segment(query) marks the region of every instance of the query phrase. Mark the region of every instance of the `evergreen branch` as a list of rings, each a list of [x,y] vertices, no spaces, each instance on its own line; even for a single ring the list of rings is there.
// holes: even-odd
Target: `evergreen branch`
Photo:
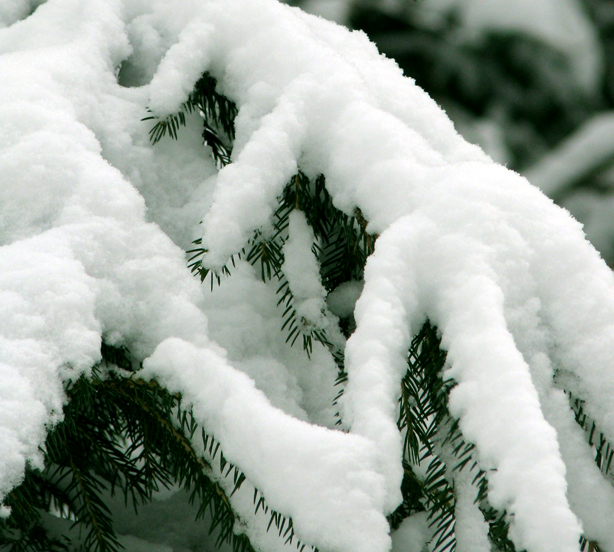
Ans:
[[[580,539],[580,552],[601,552],[601,549],[596,541],[588,540],[583,535]]]
[[[574,415],[576,421],[585,432],[587,437],[587,441],[595,453],[594,461],[604,476],[608,478],[610,483],[614,483],[613,461],[614,457],[614,447],[607,438],[603,432],[599,430],[595,421],[587,415],[584,409],[584,401],[571,393],[567,392]]]
[[[475,445],[465,442],[457,421],[450,416],[448,408],[448,395],[455,383],[451,380],[443,380],[441,374],[447,360],[435,327],[427,321],[413,340],[408,353],[408,370],[402,381],[398,425],[404,436],[404,477],[402,486],[403,502],[388,518],[392,529],[398,527],[404,518],[417,511],[428,510],[428,518],[435,529],[432,546],[435,552],[454,552],[456,544],[454,532],[455,520],[455,498],[454,489],[446,475],[447,467],[439,452],[446,450],[445,456],[454,458],[455,462],[451,471],[461,471],[467,467],[475,473],[473,484],[477,489],[476,498],[485,519],[489,524],[489,537],[499,550],[506,552],[514,552],[514,547],[508,536],[509,525],[506,519],[506,512],[499,512],[488,504],[488,484],[486,475],[474,458]],[[429,462],[424,480],[417,478],[410,466]]]
[[[480,508],[485,520],[489,525],[489,531],[488,535],[490,540],[499,552],[516,552],[516,549],[509,537],[509,524],[507,521],[507,513],[505,510],[501,512],[488,505],[482,506]]]
[[[221,285],[222,277],[229,277],[231,273],[230,263],[234,269],[236,266],[236,261],[240,260],[246,254],[244,249],[240,252],[232,255],[230,261],[218,271],[213,271],[207,268],[203,267],[202,262],[203,257],[207,252],[207,248],[199,247],[186,251],[186,254],[191,256],[188,259],[188,268],[190,268],[192,274],[199,277],[202,284],[209,276],[210,282],[211,292],[214,288],[214,284]],[[200,237],[192,242],[194,245],[201,246],[203,241]]]
[[[171,138],[177,140],[179,128],[186,126],[187,122],[186,114],[199,113],[203,120],[203,143],[211,148],[211,153],[218,166],[224,166],[230,163],[232,150],[231,144],[234,139],[234,123],[238,110],[235,104],[230,100],[216,91],[217,81],[205,72],[196,84],[193,91],[176,114],[172,114],[161,120],[153,114],[141,119],[157,121],[149,132],[150,141],[155,144],[167,135]],[[222,134],[226,136],[226,140],[220,138]]]
[[[305,213],[309,224],[313,226],[316,237],[330,234],[330,224],[321,222],[331,218],[324,216],[324,211],[329,214],[333,209],[344,221],[348,217],[332,206],[332,200],[325,188],[323,177],[319,177],[312,183],[304,174],[299,172],[289,182],[279,200],[279,204],[273,215],[273,230],[271,235],[266,235],[258,228],[243,250],[232,257],[230,262],[235,266],[235,259],[243,259],[256,267],[263,282],[277,280],[278,305],[283,307],[281,330],[286,332],[286,342],[293,346],[301,336],[303,348],[309,357],[312,353],[314,340],[331,350],[338,366],[341,353],[332,345],[324,329],[314,327],[306,320],[298,319],[295,304],[295,298],[283,270],[284,257],[283,248],[288,236],[289,215],[295,209],[300,209]],[[198,275],[202,283],[207,277],[211,277],[211,288],[214,288],[214,281],[221,282],[221,276],[203,267],[202,260],[207,251],[202,247],[197,247],[188,251],[188,265],[194,275]],[[221,275],[229,276],[231,272],[228,264],[220,269]],[[196,245],[202,246],[202,238],[192,242]],[[314,252],[318,254],[321,250],[315,243]]]
[[[614,454],[614,447],[610,441],[598,427],[596,423],[584,410],[584,401],[569,391],[565,391],[568,396],[575,420],[584,431],[589,445],[593,450],[595,455],[594,458],[595,463],[605,478],[612,484],[614,484],[614,468],[613,464]],[[583,534],[580,540],[580,548],[582,552],[586,550],[589,552],[600,552],[599,542],[588,540]]]
[[[165,444],[171,459],[182,457],[183,465],[173,465],[161,456],[160,445],[155,455],[160,457],[160,467],[164,472],[166,481],[175,481],[188,490],[192,488],[191,501],[199,496],[201,504],[197,517],[202,517],[207,509],[211,509],[213,518],[218,520],[225,535],[234,527],[235,517],[229,500],[219,483],[212,479],[213,467],[193,449],[191,442],[196,425],[191,414],[184,412],[176,412],[180,404],[180,398],[174,395],[164,410],[160,410],[151,400],[152,395],[157,398],[170,395],[154,381],[148,382],[136,378],[119,380],[105,380],[100,384],[108,387],[124,398],[148,418],[146,422],[146,427],[158,427],[167,438],[157,435]],[[176,413],[180,419],[179,428],[173,422]],[[240,486],[235,484],[235,490]]]
[[[230,164],[231,161],[232,147],[225,145],[216,132],[212,127],[208,125],[206,119],[203,123],[203,131],[202,133],[203,143],[211,148],[212,155],[219,168]]]
[[[83,508],[77,511],[78,519],[74,524],[87,523],[91,528],[85,540],[85,547],[89,550],[98,550],[102,552],[108,551],[113,552],[123,548],[118,541],[113,530],[110,512],[99,496],[104,487],[86,472],[82,471],[76,464],[69,451],[68,456],[75,483],[68,488],[77,488],[83,503]],[[70,450],[66,443],[64,443],[66,451]]]
[[[59,492],[52,486],[37,472],[27,467],[23,482],[6,496],[4,503],[11,509],[11,516],[7,519],[0,520],[0,547],[8,552],[66,552],[71,541],[66,538],[62,539],[52,538],[42,524],[41,511],[48,511],[56,498],[64,500],[63,493]]]
[[[427,322],[413,340],[408,353],[408,370],[402,381],[398,427],[404,434],[404,475],[402,487],[403,502],[389,518],[392,529],[398,527],[404,518],[416,511],[427,511],[430,525],[435,527],[433,538],[433,550],[437,552],[454,551],[456,544],[454,532],[455,518],[455,499],[454,490],[446,476],[446,466],[438,454],[439,447],[443,445],[447,419],[447,394],[452,382],[443,382],[441,375],[446,356],[442,350],[435,329]],[[428,462],[427,472],[423,480],[416,477],[411,465],[417,465]]]
[[[397,530],[405,518],[417,512],[421,512],[425,511],[423,486],[423,482],[418,477],[413,470],[412,466],[405,460],[403,460],[403,467],[404,473],[401,486],[401,491],[403,500],[396,510],[387,517],[392,532]]]
[[[190,498],[199,502],[198,518],[210,509],[218,529],[217,543],[228,542],[235,552],[254,552],[246,536],[234,533],[237,517],[223,488],[214,480],[212,467],[192,448],[191,439],[197,426],[190,412],[181,409],[180,397],[169,393],[157,384],[133,378],[118,377],[112,370],[102,378],[101,366],[95,366],[90,380],[83,377],[67,387],[69,401],[65,409],[65,419],[49,433],[45,448],[47,468],[41,475],[33,471],[7,498],[7,505],[13,506],[13,515],[4,523],[0,523],[0,542],[16,552],[23,550],[48,551],[59,549],[51,538],[43,539],[44,531],[40,524],[40,512],[49,510],[53,501],[70,512],[75,524],[88,530],[83,543],[86,550],[113,551],[121,548],[113,529],[112,517],[102,498],[105,490],[121,489],[127,503],[129,496],[135,507],[150,501],[158,483],[166,484],[178,483],[191,493]],[[246,477],[236,469],[234,476],[234,492],[238,489]],[[150,466],[140,469],[137,465],[144,457]],[[231,470],[227,469],[222,475],[228,477]],[[131,453],[141,448],[148,452]],[[125,438],[132,442],[127,447]]]
[[[43,475],[34,473],[6,499],[14,505],[14,515],[8,519],[16,529],[0,525],[0,542],[9,545],[17,552],[30,549],[23,544],[29,542],[22,536],[31,525],[41,535],[44,530],[33,522],[40,518],[39,511],[48,511],[54,495],[62,507],[67,507],[76,525],[87,529],[87,534],[83,544],[87,550],[112,551],[121,548],[113,530],[112,517],[102,498],[104,489],[120,489],[127,502],[130,497],[136,511],[137,505],[150,502],[159,482],[165,485],[177,483],[189,493],[190,502],[198,502],[197,520],[210,511],[211,519],[210,533],[217,532],[216,542],[230,544],[235,552],[254,552],[247,535],[235,533],[238,519],[232,508],[229,497],[216,478],[231,479],[233,495],[245,481],[245,475],[225,458],[218,443],[201,428],[204,449],[210,455],[210,462],[196,452],[192,443],[198,426],[191,412],[182,408],[180,395],[170,393],[154,381],[145,381],[135,376],[123,378],[109,366],[103,371],[99,365],[94,367],[90,379],[83,377],[67,387],[68,402],[64,421],[50,432],[45,449],[48,466]],[[271,510],[275,517],[273,524],[287,542],[298,542],[298,548],[304,549],[306,545],[296,538],[291,519]],[[105,356],[117,360],[117,355],[129,357],[124,349],[111,347],[104,350]],[[31,550],[38,552],[55,550],[51,538],[45,544]],[[45,500],[32,500],[24,492],[41,494],[43,489]],[[211,462],[219,461],[219,476],[214,475],[215,471]],[[260,501],[269,513],[268,508],[260,495]],[[140,468],[136,465],[142,461],[146,464]],[[19,519],[18,511],[26,512]]]

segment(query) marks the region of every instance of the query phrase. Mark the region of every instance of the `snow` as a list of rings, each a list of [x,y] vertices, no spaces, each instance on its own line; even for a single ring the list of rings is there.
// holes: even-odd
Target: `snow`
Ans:
[[[326,316],[327,305],[325,301],[326,291],[323,287],[320,278],[318,261],[312,250],[315,239],[313,232],[309,226],[304,213],[294,210],[289,217],[289,236],[283,247],[284,261],[283,270],[293,294],[297,319],[302,322],[298,325],[306,328],[325,329],[331,324]]]
[[[455,508],[456,521],[455,530],[455,534],[457,541],[457,545],[456,549],[460,552],[490,552],[491,546],[488,537],[488,525],[485,521],[479,509],[479,505],[475,503],[476,493],[476,489],[471,483],[473,476],[469,469],[463,469],[455,478],[455,495],[456,499]]]
[[[274,405],[295,417],[333,428],[336,422],[333,401],[336,394],[335,381],[337,370],[333,360],[327,350],[315,342],[310,360],[300,347],[287,347],[285,332],[280,332],[281,322],[279,310],[276,306],[278,298],[275,293],[278,283],[264,284],[247,263],[239,263],[231,276],[221,287],[205,297],[210,337],[227,351],[229,360],[253,379],[257,388],[263,391]]]
[[[198,348],[182,340],[172,338],[160,343],[153,356],[145,361],[144,377],[157,376],[162,384],[172,392],[182,392],[186,406],[192,405],[196,420],[208,428],[220,443],[225,456],[232,463],[241,466],[246,476],[267,498],[268,506],[292,516],[296,532],[308,542],[317,542],[326,549],[353,550],[382,550],[389,546],[386,521],[381,512],[383,499],[382,476],[375,473],[373,468],[375,452],[369,441],[357,435],[350,435],[309,424],[284,415],[280,410],[273,408],[263,393],[259,392],[250,378],[228,366],[221,351],[217,353],[213,346]]]
[[[426,548],[426,543],[430,540],[431,536],[429,528],[428,514],[424,512],[413,514],[404,520],[401,525],[392,537],[392,552],[423,552]]]
[[[61,418],[62,382],[87,373],[100,356],[100,343],[125,344],[145,365],[143,376],[156,378],[192,405],[196,419],[220,442],[226,458],[240,467],[271,507],[292,518],[298,538],[323,550],[385,552],[392,546],[386,517],[400,502],[402,442],[396,426],[400,379],[405,374],[407,346],[427,317],[439,327],[448,357],[445,375],[459,383],[450,394],[450,409],[489,477],[489,501],[511,514],[511,538],[528,552],[575,551],[582,528],[612,550],[612,490],[601,480],[553,378],[560,373],[604,433],[613,439],[614,278],[575,221],[522,177],[492,162],[479,148],[464,142],[440,108],[364,37],[271,0],[188,0],[171,4],[155,0],[49,0],[33,12],[30,3],[7,3],[0,32],[0,310],[0,496],[20,482],[26,463],[39,465],[46,430]],[[183,250],[198,236],[209,251],[202,262],[218,269],[260,228],[268,228],[278,195],[299,167],[312,177],[323,172],[335,205],[351,215],[358,206],[379,238],[361,281],[346,284],[327,298],[331,311],[345,317],[354,311],[357,329],[346,345],[347,386],[340,407],[347,433],[332,429],[335,367],[328,350],[316,344],[311,359],[284,344],[273,284],[260,283],[245,262],[212,294],[188,273]],[[201,144],[196,115],[175,142],[148,143],[147,109],[162,117],[177,110],[205,69],[219,80],[219,89],[239,105],[232,163],[218,172]],[[291,215],[284,270],[303,316],[315,325],[331,321],[311,247],[314,235],[299,212]],[[270,551],[278,548],[244,491],[232,499],[255,545]],[[470,489],[460,486],[459,549],[474,547],[467,535],[484,529],[469,501]],[[411,543],[425,533],[417,516],[402,527]]]
[[[326,298],[327,305],[332,313],[342,318],[348,317],[353,314],[356,303],[362,292],[364,282],[360,282],[352,280],[341,284],[331,292],[330,292]]]

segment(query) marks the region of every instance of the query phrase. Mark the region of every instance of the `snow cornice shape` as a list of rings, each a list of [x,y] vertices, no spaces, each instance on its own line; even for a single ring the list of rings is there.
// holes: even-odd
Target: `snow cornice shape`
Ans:
[[[607,436],[614,439],[614,278],[583,235],[580,225],[520,176],[496,164],[457,134],[443,111],[363,36],[270,0],[185,0],[181,4],[138,0],[49,0],[28,18],[0,31],[0,186],[0,290],[4,312],[0,318],[0,435],[0,493],[5,494],[21,479],[26,462],[38,463],[47,425],[61,418],[62,381],[86,372],[100,357],[100,338],[127,344],[145,363],[145,373],[184,394],[196,417],[220,442],[227,459],[239,466],[277,511],[292,516],[298,536],[326,551],[384,552],[391,546],[385,516],[400,502],[401,438],[396,426],[398,393],[410,340],[427,318],[439,327],[448,356],[447,374],[459,383],[450,393],[450,407],[466,439],[476,445],[480,466],[488,471],[490,504],[511,514],[511,535],[517,547],[533,552],[575,552],[581,531],[613,550],[614,492],[598,482],[599,473],[553,375],[565,374],[565,388],[586,401],[586,410]],[[336,206],[350,214],[358,206],[380,239],[366,266],[364,291],[356,306],[357,330],[346,345],[348,384],[342,404],[349,435],[312,425],[278,411],[209,337],[201,292],[186,267],[182,252],[165,234],[184,235],[170,213],[204,220],[203,246],[209,250],[204,262],[216,268],[242,248],[255,229],[268,224],[282,189],[299,168],[311,177],[323,173]],[[204,70],[217,78],[221,91],[239,106],[233,162],[217,173],[210,203],[165,174],[141,120],[147,108],[160,117],[177,111]],[[154,76],[150,84],[128,90],[116,83],[117,68],[132,49]],[[194,181],[212,175],[211,167],[194,157],[188,163],[165,157],[177,172]],[[180,211],[164,183],[185,199]],[[248,525],[247,531],[257,544],[266,537]],[[146,221],[144,197],[157,224]]]

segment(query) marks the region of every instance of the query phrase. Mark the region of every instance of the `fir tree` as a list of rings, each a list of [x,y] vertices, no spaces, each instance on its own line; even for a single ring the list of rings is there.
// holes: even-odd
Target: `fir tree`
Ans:
[[[94,368],[92,376],[66,385],[68,400],[63,421],[50,432],[44,447],[46,471],[29,469],[22,484],[9,493],[5,502],[13,512],[1,525],[2,548],[12,552],[69,550],[76,549],[113,552],[122,549],[113,527],[113,513],[105,503],[107,494],[120,493],[135,510],[151,501],[154,492],[174,484],[184,488],[198,508],[198,519],[210,512],[210,531],[216,534],[217,544],[230,543],[234,552],[254,551],[246,535],[236,531],[238,518],[218,478],[232,479],[236,491],[246,478],[239,468],[226,461],[218,442],[194,421],[191,411],[182,407],[181,395],[172,394],[155,382],[141,380],[129,350],[102,344],[102,362]],[[494,549],[509,552],[517,550],[508,537],[506,514],[489,505],[487,476],[473,456],[474,446],[464,440],[457,421],[447,410],[447,396],[454,383],[441,377],[446,358],[437,329],[428,322],[414,338],[407,355],[407,370],[400,393],[398,426],[404,437],[403,503],[388,517],[392,532],[398,528],[404,519],[416,512],[426,512],[433,535],[429,549],[435,552],[455,552],[455,491],[449,472],[469,471],[475,487],[475,500],[488,524],[490,541]],[[300,172],[288,182],[274,215],[272,232],[257,231],[241,252],[217,273],[202,267],[205,251],[197,240],[186,261],[195,276],[212,289],[231,276],[236,262],[242,258],[253,265],[262,280],[276,282],[281,332],[285,332],[287,346],[300,346],[310,356],[315,340],[330,349],[338,367],[339,398],[346,380],[343,348],[327,329],[310,320],[297,317],[293,292],[284,272],[284,245],[288,239],[289,215],[296,210],[303,213],[314,235],[312,251],[318,260],[323,284],[328,293],[346,282],[361,280],[366,260],[376,246],[377,236],[367,232],[367,223],[359,209],[351,217],[334,207],[323,174],[313,181]],[[204,74],[180,112],[155,123],[150,132],[151,140],[177,139],[188,113],[199,112],[203,117],[203,141],[220,167],[230,163],[236,105],[216,91],[216,81],[208,74]],[[571,406],[595,453],[595,463],[610,478],[614,448],[583,411],[582,400],[570,394]],[[306,545],[295,537],[292,520],[268,508],[265,497],[256,491],[254,498],[255,513],[262,509],[270,517],[269,528],[302,552]],[[71,521],[81,534],[75,543],[67,536],[49,535],[40,516],[53,509]],[[339,319],[339,329],[349,338],[355,326],[352,315]],[[580,549],[599,550],[598,543],[582,539]],[[193,444],[198,438],[209,455],[206,459]],[[415,472],[416,466],[427,467],[424,477]]]
[[[185,490],[219,545],[230,545],[234,552],[258,550],[244,530],[250,519],[242,519],[233,505],[233,496],[248,481],[240,466],[229,462],[219,441],[197,418],[193,407],[159,380],[143,377],[143,360],[127,346],[102,342],[100,362],[86,375],[65,381],[66,402],[62,421],[51,428],[41,450],[46,464],[43,470],[28,465],[23,481],[5,496],[12,515],[0,521],[0,547],[12,552],[71,550],[115,551],[123,548],[114,527],[114,513],[107,501],[117,493],[135,512],[147,506],[161,489],[178,486]],[[344,285],[363,282],[368,259],[377,251],[379,236],[371,231],[366,215],[357,207],[349,214],[336,205],[325,174],[311,175],[300,166],[287,183],[268,224],[256,229],[250,239],[220,269],[209,268],[204,240],[196,240],[186,254],[186,264],[197,279],[213,293],[233,277],[239,263],[249,263],[261,281],[276,288],[280,331],[288,348],[300,348],[309,359],[317,346],[326,348],[337,366],[337,405],[348,383],[344,344],[357,328],[353,313],[334,316],[324,299]],[[413,337],[406,353],[406,366],[398,394],[398,429],[403,439],[402,503],[387,516],[391,532],[398,530],[406,519],[424,512],[431,535],[428,549],[434,552],[455,552],[459,473],[470,480],[475,506],[483,518],[492,550],[517,551],[510,533],[511,514],[492,505],[489,499],[489,472],[480,466],[476,445],[464,437],[459,420],[450,412],[450,393],[458,383],[446,375],[447,355],[439,329],[428,319]],[[179,111],[161,119],[153,109],[141,124],[151,126],[150,141],[178,140],[191,115],[200,115],[202,122],[203,154],[210,154],[219,169],[232,164],[238,106],[224,94],[213,75],[204,72]],[[577,424],[584,430],[596,464],[606,479],[612,480],[614,448],[599,424],[585,411],[586,403],[564,370],[556,370],[557,386],[565,389]],[[303,224],[312,242],[307,252],[317,263],[323,294],[315,309],[305,308],[305,298],[295,287],[286,256],[298,224]],[[268,506],[267,497],[256,487],[253,496],[254,515],[268,518],[268,531],[276,533],[282,542],[300,551],[318,548],[298,537],[291,517]],[[79,535],[57,535],[46,526],[49,511],[69,520]],[[598,542],[581,537],[579,550],[601,550]],[[341,410],[337,416],[340,431],[347,431]]]

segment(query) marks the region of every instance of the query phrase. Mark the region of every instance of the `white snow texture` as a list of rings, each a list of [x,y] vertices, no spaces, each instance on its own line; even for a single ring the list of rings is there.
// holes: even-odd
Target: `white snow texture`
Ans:
[[[585,410],[610,439],[614,439],[614,278],[573,219],[520,176],[491,161],[480,149],[465,142],[439,107],[362,35],[270,0],[49,0],[45,3],[11,0],[1,14],[0,43],[0,498],[20,482],[27,462],[39,467],[46,430],[62,418],[63,382],[87,372],[100,358],[101,340],[126,345],[146,364],[143,373],[182,393],[198,419],[220,442],[226,458],[241,468],[275,510],[292,517],[298,537],[326,552],[387,552],[392,545],[386,516],[400,503],[402,440],[396,426],[399,391],[409,342],[427,318],[439,327],[448,356],[446,374],[457,381],[449,405],[488,476],[491,505],[511,514],[511,539],[530,552],[576,552],[581,532],[614,552],[614,493],[591,461],[590,451],[552,374],[562,373],[569,390],[586,401]],[[315,346],[311,359],[284,344],[274,292],[244,264],[213,295],[189,274],[183,250],[202,235],[209,267],[219,267],[244,246],[255,229],[268,225],[282,189],[299,168],[312,177],[322,173],[336,206],[349,214],[358,206],[379,238],[366,267],[364,287],[355,282],[338,294],[342,311],[360,294],[355,311],[357,329],[346,345],[347,385],[340,414],[350,433],[334,430],[333,406],[335,367],[328,350]],[[196,113],[178,139],[149,145],[147,107],[158,117],[176,112],[204,70],[217,78],[220,90],[239,105],[232,163],[218,171],[201,145]],[[294,214],[286,250],[289,283],[311,324],[331,323],[313,255],[306,248],[312,234],[303,217]],[[459,547],[485,549],[484,527],[469,497],[470,484],[459,482]],[[254,506],[237,494],[234,503],[254,544],[266,551],[279,546],[252,515]]]

